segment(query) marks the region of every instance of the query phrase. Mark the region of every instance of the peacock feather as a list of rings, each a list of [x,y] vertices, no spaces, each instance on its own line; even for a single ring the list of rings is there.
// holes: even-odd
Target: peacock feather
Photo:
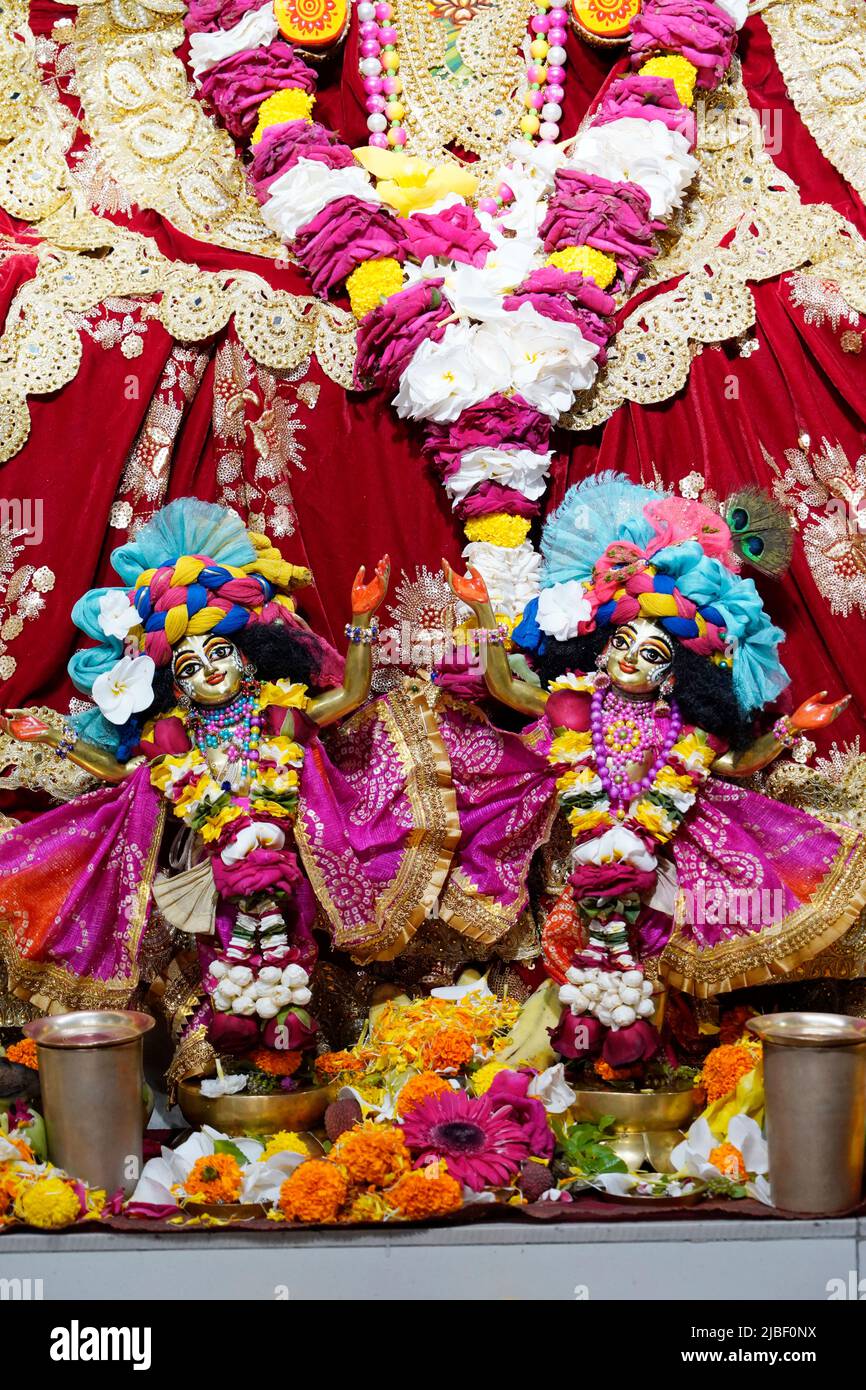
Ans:
[[[763,573],[776,577],[780,576],[790,565],[793,545],[793,536],[788,511],[770,495],[756,487],[748,487],[738,491],[725,501],[723,511],[737,552],[744,562]]]

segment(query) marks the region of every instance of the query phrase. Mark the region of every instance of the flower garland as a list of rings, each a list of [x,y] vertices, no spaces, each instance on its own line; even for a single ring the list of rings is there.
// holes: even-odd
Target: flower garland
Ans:
[[[512,627],[540,586],[541,559],[528,538],[552,459],[551,434],[557,420],[593,382],[614,330],[612,291],[629,292],[657,251],[655,237],[682,199],[696,171],[694,92],[711,90],[724,79],[747,8],[745,0],[647,0],[630,26],[630,72],[609,84],[587,127],[562,145],[557,143],[565,76],[565,10],[547,0],[538,0],[530,25],[525,108],[495,196],[480,196],[470,170],[456,165],[437,168],[403,153],[407,138],[397,30],[391,5],[362,0],[358,7],[369,144],[354,153],[313,119],[315,74],[277,34],[270,4],[242,16],[230,8],[231,28],[199,35],[199,0],[187,14],[194,78],[234,135],[253,138],[249,175],[266,223],[281,236],[309,275],[314,292],[325,297],[345,287],[359,322],[356,385],[391,390],[397,414],[424,425],[424,447],[468,530],[464,558],[483,573],[497,616]]]

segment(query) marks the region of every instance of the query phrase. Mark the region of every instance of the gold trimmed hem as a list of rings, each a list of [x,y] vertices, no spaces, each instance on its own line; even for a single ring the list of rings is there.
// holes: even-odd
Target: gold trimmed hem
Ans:
[[[834,825],[843,843],[829,871],[812,898],[771,928],[703,949],[680,938],[682,923],[676,920],[671,938],[659,957],[660,976],[666,984],[700,999],[743,988],[780,981],[838,941],[855,922],[866,904],[866,838],[848,826]],[[684,900],[679,898],[677,908],[678,913]]]

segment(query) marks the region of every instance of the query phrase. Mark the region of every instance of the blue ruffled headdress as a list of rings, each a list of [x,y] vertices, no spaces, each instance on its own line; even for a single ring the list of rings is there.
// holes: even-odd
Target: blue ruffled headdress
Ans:
[[[597,566],[610,547],[620,543],[651,554],[645,563],[653,570],[656,592],[676,591],[697,607],[699,620],[723,630],[733,655],[733,687],[741,711],[747,715],[774,701],[790,681],[777,655],[785,634],[770,622],[755,584],[732,569],[733,546],[721,560],[721,536],[731,536],[721,519],[713,529],[713,544],[673,527],[670,544],[664,544],[658,509],[676,511],[674,500],[655,490],[633,484],[623,475],[607,471],[572,487],[544,527],[540,546],[545,562],[541,589],[576,583],[588,592],[597,578]],[[529,604],[514,634],[515,643],[529,651],[544,651],[545,634],[538,622],[538,598]],[[599,626],[608,620],[615,605],[610,602],[600,605],[595,616]],[[678,637],[677,618],[661,619]],[[694,513],[710,513],[691,504]],[[690,504],[679,504],[685,514]]]

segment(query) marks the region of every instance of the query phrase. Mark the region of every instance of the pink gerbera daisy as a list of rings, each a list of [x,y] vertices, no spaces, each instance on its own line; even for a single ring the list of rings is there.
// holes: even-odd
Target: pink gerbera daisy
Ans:
[[[507,1107],[497,1109],[489,1094],[474,1099],[461,1091],[451,1091],[426,1098],[402,1122],[406,1143],[417,1156],[415,1167],[443,1159],[453,1177],[474,1190],[479,1192],[486,1187],[503,1185],[515,1174],[530,1151],[529,1141],[520,1127],[509,1118]]]

